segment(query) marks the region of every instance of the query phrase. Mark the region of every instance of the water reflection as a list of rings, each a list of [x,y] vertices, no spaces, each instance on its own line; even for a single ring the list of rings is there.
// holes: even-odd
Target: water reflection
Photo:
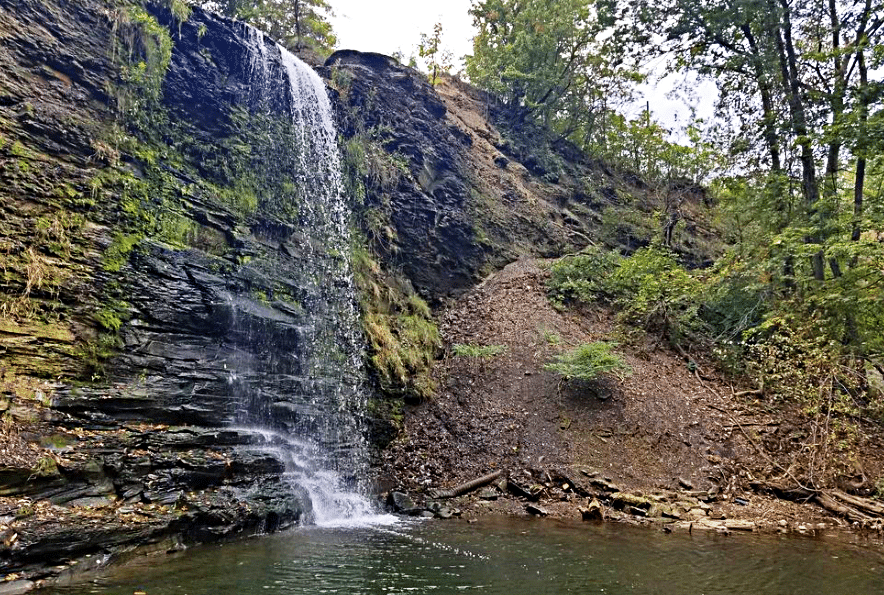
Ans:
[[[664,534],[650,530],[616,525],[595,525],[489,518],[473,525],[462,522],[424,522],[389,528],[339,530],[313,527],[223,546],[195,548],[178,557],[149,560],[87,585],[50,592],[69,595],[89,593],[114,594],[143,591],[150,595],[179,594],[198,595],[278,593],[283,594],[344,593],[353,594],[473,592],[504,595],[586,593],[667,595],[700,594],[872,594],[884,591],[884,556],[879,543],[870,548],[803,538]]]

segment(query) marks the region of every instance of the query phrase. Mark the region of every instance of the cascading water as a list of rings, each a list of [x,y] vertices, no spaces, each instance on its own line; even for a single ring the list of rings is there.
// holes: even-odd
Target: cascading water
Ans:
[[[367,475],[367,447],[359,421],[366,405],[362,373],[362,357],[354,288],[348,255],[350,242],[336,130],[331,105],[321,78],[306,64],[253,28],[245,25],[249,56],[248,71],[250,108],[267,114],[287,111],[292,119],[283,136],[268,135],[268,146],[251,149],[266,152],[266,162],[275,162],[282,153],[291,192],[284,209],[297,221],[300,302],[303,310],[294,349],[287,361],[272,365],[290,378],[293,394],[285,403],[273,402],[262,393],[260,382],[244,382],[237,370],[231,370],[231,383],[241,404],[236,423],[259,437],[259,448],[284,460],[293,490],[307,491],[312,509],[309,520],[320,526],[383,523],[392,517],[376,515],[359,484]],[[246,327],[237,331],[250,346],[260,342],[250,334],[261,332],[238,322],[237,305],[232,303],[233,325]],[[241,370],[249,366],[254,356],[244,355],[232,364]]]

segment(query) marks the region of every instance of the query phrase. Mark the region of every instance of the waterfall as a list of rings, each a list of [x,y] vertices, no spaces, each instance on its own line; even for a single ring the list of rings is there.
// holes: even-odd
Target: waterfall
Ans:
[[[277,155],[285,155],[285,174],[294,189],[287,210],[296,213],[299,275],[303,313],[294,351],[285,362],[274,364],[275,370],[291,378],[291,394],[285,403],[269,402],[258,381],[243,382],[237,370],[231,370],[231,383],[242,407],[236,422],[260,437],[258,448],[272,452],[287,463],[286,477],[295,492],[308,494],[312,511],[308,520],[318,525],[345,525],[386,521],[391,517],[375,515],[361,485],[368,472],[368,450],[360,422],[366,406],[363,373],[362,348],[354,286],[349,259],[350,243],[347,208],[344,198],[340,156],[332,107],[322,79],[305,63],[255,29],[244,24],[249,52],[247,68],[250,107],[261,114],[289,114],[292,123],[284,137],[270,139],[268,146],[252,149],[267,152],[267,161],[274,162]],[[233,367],[243,370],[252,364],[253,356],[242,355]],[[237,322],[236,305],[232,305],[233,325],[247,326]],[[243,341],[253,346],[259,340],[248,335]],[[247,334],[261,331],[248,329]]]

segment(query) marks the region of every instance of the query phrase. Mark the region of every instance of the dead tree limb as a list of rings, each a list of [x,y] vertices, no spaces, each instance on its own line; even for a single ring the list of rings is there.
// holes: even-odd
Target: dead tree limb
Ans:
[[[448,490],[434,490],[431,494],[432,498],[441,499],[453,498],[467,493],[492,482],[501,476],[501,469],[492,473],[475,479],[457,486]]]
[[[871,517],[849,505],[841,503],[832,498],[827,492],[820,492],[815,497],[815,501],[823,508],[833,513],[843,517],[852,522],[857,522],[863,524],[869,523],[875,520],[875,517]]]
[[[884,505],[868,499],[848,494],[840,490],[835,489],[828,492],[832,497],[861,511],[864,513],[879,516],[884,516]]]

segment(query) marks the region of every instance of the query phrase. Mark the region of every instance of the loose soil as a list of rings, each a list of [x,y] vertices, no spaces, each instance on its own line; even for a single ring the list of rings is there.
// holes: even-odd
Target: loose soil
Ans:
[[[541,504],[552,516],[580,516],[577,508],[588,503],[553,480],[557,471],[571,477],[598,477],[613,482],[621,491],[641,494],[712,493],[710,518],[750,520],[757,529],[808,531],[846,524],[815,505],[804,505],[756,492],[750,486],[755,479],[789,484],[789,476],[772,460],[805,434],[801,412],[778,409],[740,393],[721,378],[701,378],[689,361],[652,337],[631,338],[617,348],[634,372],[624,379],[610,377],[584,384],[566,383],[543,366],[557,354],[585,342],[623,339],[614,313],[601,307],[583,312],[555,309],[544,292],[549,261],[525,259],[512,263],[448,307],[439,316],[447,353],[436,368],[437,398],[406,410],[401,437],[384,453],[383,468],[389,479],[419,500],[438,488],[449,488],[498,469],[518,483],[545,485]],[[480,499],[474,494],[453,502],[466,516],[488,512],[525,513],[525,502],[502,494],[497,500]],[[881,477],[880,432],[867,436],[862,450],[865,473],[873,477]],[[451,350],[455,344],[505,345],[504,354],[486,358],[457,357]],[[703,365],[706,375],[713,367]]]

